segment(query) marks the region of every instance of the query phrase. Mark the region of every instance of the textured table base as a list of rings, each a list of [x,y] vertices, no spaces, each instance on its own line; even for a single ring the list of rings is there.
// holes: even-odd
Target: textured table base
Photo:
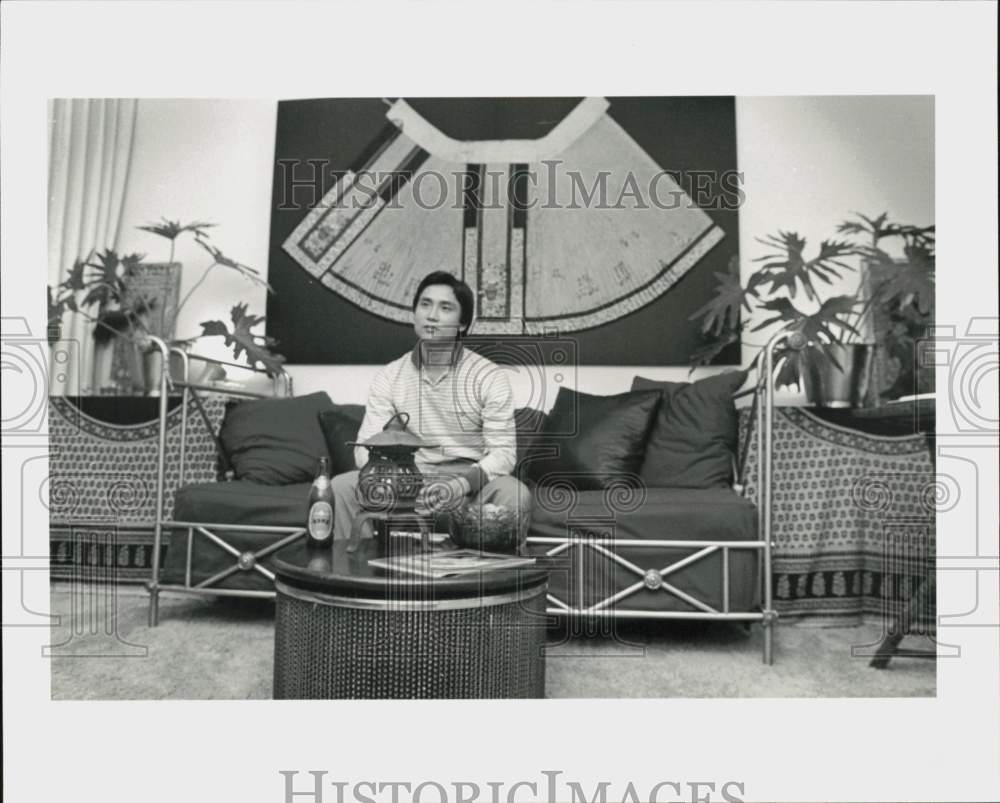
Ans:
[[[383,603],[380,608],[351,607],[324,603],[322,594],[302,595],[280,584],[277,593],[274,680],[274,699],[499,698],[538,698],[544,696],[545,584],[523,592],[522,599],[480,606],[479,599],[448,601],[452,607],[411,610],[412,601],[405,604]]]

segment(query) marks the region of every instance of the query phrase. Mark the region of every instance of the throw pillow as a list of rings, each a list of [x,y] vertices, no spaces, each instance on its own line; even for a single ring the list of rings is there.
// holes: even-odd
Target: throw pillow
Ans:
[[[533,459],[528,465],[527,476],[533,482],[544,482],[545,475],[570,474],[568,480],[577,490],[599,490],[607,487],[609,483],[624,476],[637,474],[641,465],[646,441],[661,399],[658,389],[605,396],[598,396],[560,388],[553,407],[544,421],[539,438],[545,449],[557,450],[556,456]]]
[[[365,405],[336,405],[333,409],[320,412],[318,417],[331,461],[331,474],[335,475],[356,469],[354,457],[354,447],[346,445],[348,441],[355,441],[365,414]]]
[[[284,485],[313,480],[320,457],[328,456],[324,438],[317,419],[318,412],[333,408],[333,403],[324,391],[299,397],[256,400],[241,402],[228,409],[220,433],[220,437],[237,479],[268,485]]]
[[[547,417],[545,412],[529,407],[523,407],[515,410],[516,438],[516,462],[513,476],[524,481],[529,481],[527,476],[530,466],[530,462],[534,457],[538,449],[544,443],[542,433]]]
[[[733,479],[733,462],[738,446],[738,416],[732,397],[747,379],[746,370],[725,373],[694,382],[659,382],[636,376],[632,385],[633,390],[661,389],[663,401],[648,442],[640,474],[644,482],[651,487],[674,487],[707,488],[730,485]]]

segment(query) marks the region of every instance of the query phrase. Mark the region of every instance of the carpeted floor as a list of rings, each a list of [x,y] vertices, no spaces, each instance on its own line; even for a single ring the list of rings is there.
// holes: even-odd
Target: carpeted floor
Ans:
[[[616,637],[587,638],[556,630],[550,632],[546,663],[546,696],[556,698],[671,697],[675,698],[740,697],[923,697],[935,695],[935,661],[895,658],[886,670],[869,669],[867,658],[851,657],[851,646],[873,643],[881,633],[878,626],[831,628],[804,627],[778,622],[775,665],[768,667],[761,662],[761,628],[744,629],[730,624],[643,621],[618,624]],[[139,587],[85,587],[74,592],[68,584],[53,584],[50,611],[59,618],[52,628],[51,698],[61,700],[222,699],[267,699],[271,697],[275,606],[269,601],[246,599],[215,600],[164,594],[161,598],[160,626],[147,627],[147,594]]]

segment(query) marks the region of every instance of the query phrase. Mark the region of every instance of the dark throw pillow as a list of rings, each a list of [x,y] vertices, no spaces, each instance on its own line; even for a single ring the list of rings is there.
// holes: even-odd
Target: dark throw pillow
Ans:
[[[354,459],[354,447],[346,444],[350,441],[355,441],[365,414],[365,405],[337,405],[333,409],[320,412],[318,417],[331,461],[331,473],[334,475],[357,469]]]
[[[706,488],[726,486],[733,481],[733,462],[738,446],[738,416],[732,397],[745,382],[748,374],[746,370],[725,373],[691,383],[679,382],[659,382],[636,376],[632,385],[633,390],[661,389],[663,401],[651,432],[640,473],[641,478],[649,487],[673,487]]]
[[[220,437],[237,479],[265,485],[284,485],[308,481],[314,478],[319,458],[327,455],[327,449],[317,417],[318,413],[332,408],[333,404],[325,391],[298,397],[245,401],[228,408],[220,433]]]
[[[597,490],[605,488],[614,480],[638,473],[643,458],[645,443],[662,397],[658,389],[607,396],[598,396],[560,388],[553,407],[546,417],[533,451],[544,450],[552,457],[533,456],[527,467],[527,477],[533,482],[544,482],[546,475],[563,474],[577,490]]]
[[[520,479],[524,479],[530,460],[538,447],[543,441],[542,433],[547,417],[545,412],[533,408],[525,407],[515,410],[516,438],[516,464],[514,475]]]

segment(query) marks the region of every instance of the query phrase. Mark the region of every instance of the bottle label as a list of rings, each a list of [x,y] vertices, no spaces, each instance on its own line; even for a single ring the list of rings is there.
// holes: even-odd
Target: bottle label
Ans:
[[[325,541],[329,539],[332,533],[333,525],[333,508],[329,502],[317,501],[310,508],[308,520],[308,531],[311,541]]]

